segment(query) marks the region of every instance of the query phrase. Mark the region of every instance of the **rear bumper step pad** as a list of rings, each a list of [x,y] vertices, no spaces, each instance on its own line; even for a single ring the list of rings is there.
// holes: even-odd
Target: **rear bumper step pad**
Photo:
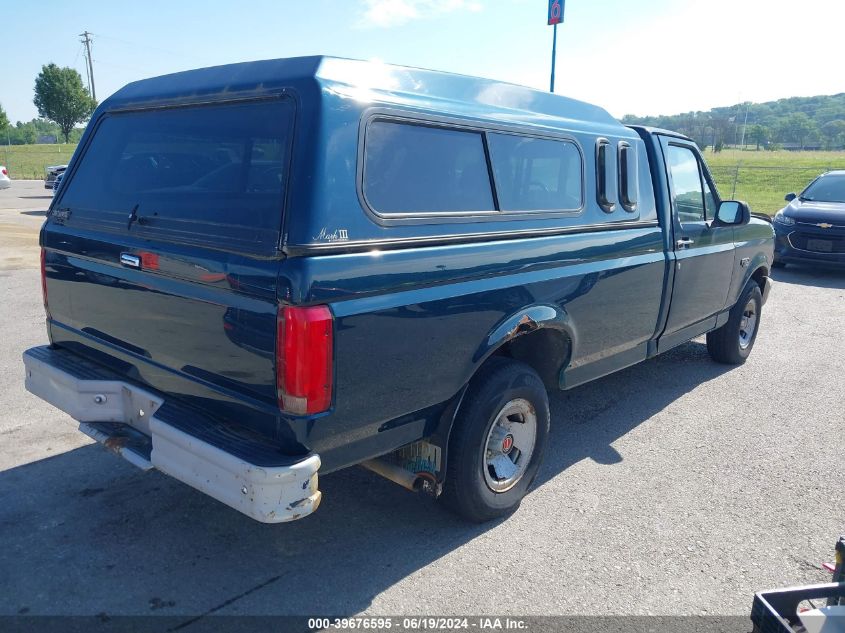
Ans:
[[[142,469],[155,468],[199,490],[256,520],[267,523],[275,523],[295,520],[316,511],[321,498],[318,484],[319,456],[314,454],[301,458],[282,455],[271,443],[246,430],[236,429],[210,418],[200,418],[191,410],[165,400],[160,396],[126,381],[118,375],[69,351],[42,346],[23,352],[27,390],[68,414],[79,422],[81,431]]]

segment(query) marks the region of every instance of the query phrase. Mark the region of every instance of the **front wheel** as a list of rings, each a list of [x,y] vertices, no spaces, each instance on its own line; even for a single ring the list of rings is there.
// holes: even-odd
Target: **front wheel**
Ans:
[[[762,294],[758,285],[752,281],[745,290],[736,304],[731,310],[728,321],[721,327],[707,334],[707,347],[711,357],[717,362],[736,365],[744,363],[750,354],[755,342],[759,328],[762,305]]]
[[[518,507],[537,474],[547,443],[550,417],[547,393],[541,379],[531,367],[513,360],[494,358],[473,381],[458,414],[449,442],[446,480],[441,498],[451,509],[470,521],[482,522],[511,513]]]

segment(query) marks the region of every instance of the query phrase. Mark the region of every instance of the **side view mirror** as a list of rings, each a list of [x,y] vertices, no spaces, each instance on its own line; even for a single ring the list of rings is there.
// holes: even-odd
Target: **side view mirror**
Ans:
[[[718,224],[728,226],[735,226],[747,224],[750,220],[750,209],[746,203],[741,201],[723,201],[720,205],[717,212],[716,219]]]
[[[794,200],[797,196],[797,194],[793,192],[786,194],[785,198],[785,201],[790,202]]]

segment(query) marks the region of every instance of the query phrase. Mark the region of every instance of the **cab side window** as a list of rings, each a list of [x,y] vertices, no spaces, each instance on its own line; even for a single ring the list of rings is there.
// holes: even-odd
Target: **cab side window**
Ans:
[[[668,164],[673,186],[673,206],[681,223],[702,222],[706,220],[703,181],[697,157],[690,148],[676,145],[668,145]],[[713,194],[709,192],[711,200]]]

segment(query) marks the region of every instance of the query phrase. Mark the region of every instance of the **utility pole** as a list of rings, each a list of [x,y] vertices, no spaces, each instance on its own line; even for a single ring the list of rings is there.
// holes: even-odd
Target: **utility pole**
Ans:
[[[741,144],[743,151],[745,148],[745,140],[747,124],[748,116],[751,103],[749,100],[746,105],[745,119],[744,120]]]
[[[83,40],[79,40],[85,45],[87,53],[86,57],[87,59],[87,68],[86,68],[89,79],[89,85],[92,99],[96,100],[96,95],[94,78],[93,67],[93,62],[91,54],[91,34],[87,30],[82,34],[79,35]]]
[[[83,52],[83,58],[86,60],[84,65],[86,74],[86,83],[88,91],[90,97],[91,91],[91,81],[89,68],[86,55]]]

